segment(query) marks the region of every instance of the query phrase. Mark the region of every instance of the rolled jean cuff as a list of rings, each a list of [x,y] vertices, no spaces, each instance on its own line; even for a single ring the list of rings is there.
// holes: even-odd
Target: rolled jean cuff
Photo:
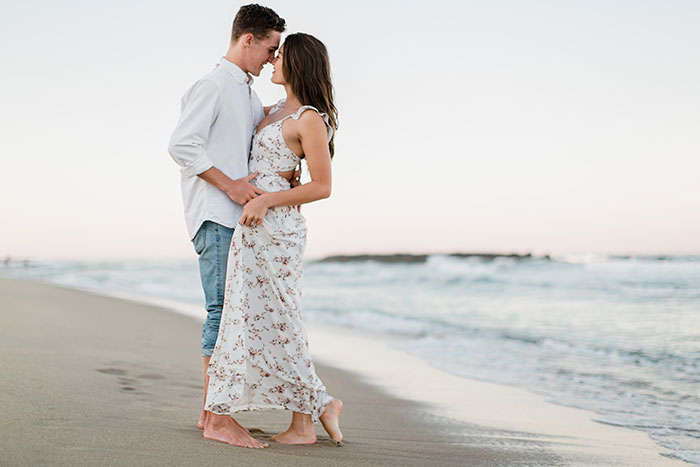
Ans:
[[[204,349],[203,347],[202,352],[202,357],[211,357],[213,353],[213,349]]]

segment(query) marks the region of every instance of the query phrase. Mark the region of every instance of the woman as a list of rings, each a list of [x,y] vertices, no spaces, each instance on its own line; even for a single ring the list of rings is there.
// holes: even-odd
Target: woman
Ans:
[[[288,36],[273,63],[272,82],[285,86],[287,97],[271,108],[254,133],[248,171],[259,173],[252,182],[266,193],[248,202],[233,236],[229,256],[223,313],[217,341],[208,369],[209,383],[205,408],[213,414],[228,415],[241,411],[283,408],[293,411],[292,422],[286,431],[273,437],[278,442],[288,444],[309,444],[317,442],[312,423],[320,420],[333,441],[343,441],[338,421],[343,401],[330,397],[315,371],[309,352],[305,328],[301,318],[301,282],[306,233],[305,219],[295,206],[329,197],[331,190],[331,162],[337,114],[334,104],[328,56],[325,46],[313,36],[299,33]],[[304,157],[307,161],[311,182],[292,188],[290,184],[296,167]],[[264,447],[256,441],[249,447]]]

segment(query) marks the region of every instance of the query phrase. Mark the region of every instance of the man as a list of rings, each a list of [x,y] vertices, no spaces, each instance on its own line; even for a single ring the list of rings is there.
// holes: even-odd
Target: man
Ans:
[[[242,214],[242,205],[263,192],[249,182],[258,174],[248,174],[248,159],[253,131],[265,115],[259,97],[251,89],[252,75],[258,76],[264,65],[273,60],[286,22],[269,8],[253,4],[241,7],[234,19],[229,49],[217,68],[199,80],[187,91],[182,100],[181,116],[170,140],[169,153],[181,169],[181,183],[187,228],[199,258],[200,275],[205,296],[207,315],[202,334],[202,349],[204,376],[204,402],[208,384],[207,368],[216,342],[223,305],[228,253],[233,230]],[[231,417],[213,414],[205,411],[203,406],[198,425],[203,431],[204,437],[244,447],[264,447]]]

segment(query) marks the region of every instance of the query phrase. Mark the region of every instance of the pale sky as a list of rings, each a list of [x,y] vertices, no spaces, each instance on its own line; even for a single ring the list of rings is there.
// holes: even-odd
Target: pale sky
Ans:
[[[266,1],[288,22],[288,32],[310,32],[329,48],[340,116],[331,198],[303,208],[309,227],[307,257],[339,253],[488,251],[521,252],[700,253],[700,4],[696,1],[435,1],[427,2],[385,1]],[[221,1],[8,1],[4,1],[0,21],[2,168],[0,191],[0,254],[37,259],[60,258],[95,259],[189,257],[195,255],[184,226],[178,168],[167,153],[167,142],[178,118],[180,97],[195,80],[207,73],[227,50],[233,16],[242,3]],[[254,84],[265,105],[278,101],[284,91],[270,82],[268,68]]]

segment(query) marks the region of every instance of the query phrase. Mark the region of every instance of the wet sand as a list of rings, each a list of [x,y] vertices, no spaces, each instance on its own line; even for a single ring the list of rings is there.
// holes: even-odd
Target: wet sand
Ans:
[[[50,465],[151,466],[155,465],[350,466],[640,465],[636,461],[607,463],[604,456],[589,457],[573,436],[548,436],[543,433],[486,426],[487,416],[475,423],[436,409],[434,404],[391,395],[390,389],[366,383],[372,379],[317,362],[317,371],[331,393],[345,402],[341,423],[346,442],[340,448],[331,443],[320,425],[316,428],[320,442],[310,446],[288,446],[270,442],[269,449],[249,450],[203,439],[196,425],[201,403],[200,323],[195,319],[159,307],[28,281],[0,278],[0,465]],[[237,419],[248,428],[258,428],[253,436],[264,441],[285,428],[291,414],[281,411],[243,413]],[[688,465],[651,454],[643,465]],[[318,338],[316,348],[311,328],[312,352],[323,352],[329,336]],[[501,422],[505,415],[493,413]],[[520,418],[520,426],[530,426]]]

